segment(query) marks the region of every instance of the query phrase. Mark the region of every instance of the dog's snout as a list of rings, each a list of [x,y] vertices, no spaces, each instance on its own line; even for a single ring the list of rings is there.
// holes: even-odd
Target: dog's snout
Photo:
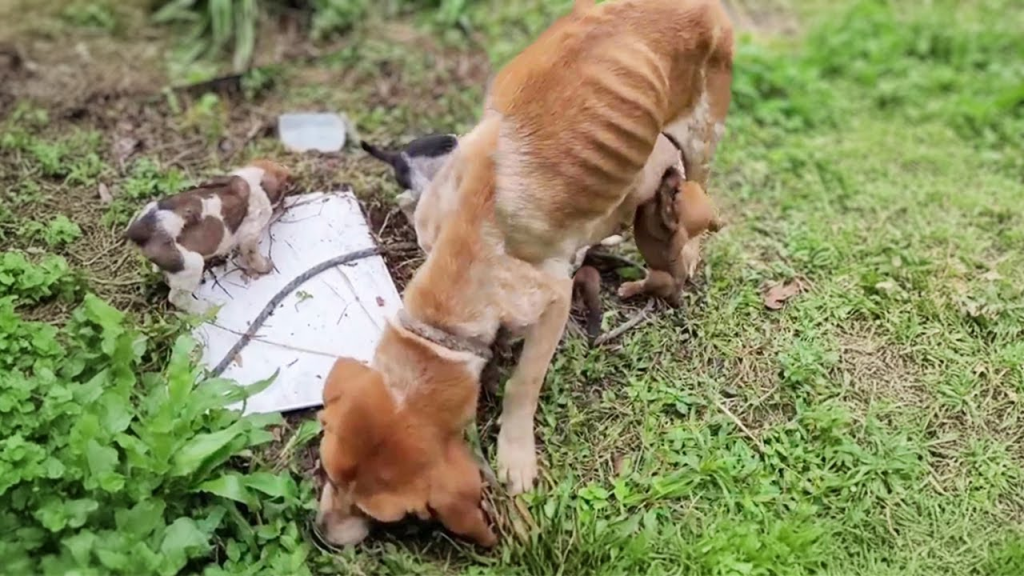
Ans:
[[[369,519],[363,516],[352,506],[347,506],[336,497],[334,486],[329,483],[324,486],[319,508],[315,521],[318,531],[327,542],[336,546],[346,546],[358,544],[369,535]]]

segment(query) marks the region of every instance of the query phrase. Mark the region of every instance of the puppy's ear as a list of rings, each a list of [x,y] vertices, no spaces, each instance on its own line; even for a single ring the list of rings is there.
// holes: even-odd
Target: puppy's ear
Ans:
[[[276,204],[285,194],[290,186],[291,172],[284,166],[272,161],[263,159],[259,159],[252,162],[253,166],[263,169],[264,173],[261,184],[272,204]]]
[[[442,460],[434,467],[431,475],[429,500],[428,505],[442,524],[453,533],[470,539],[485,547],[490,547],[496,545],[497,539],[490,527],[481,507],[482,487],[479,470],[463,440],[459,438],[453,438],[448,443]]]
[[[685,229],[689,238],[695,238],[707,231],[716,232],[721,226],[715,208],[710,198],[699,184],[692,182],[684,182],[675,201],[676,205],[675,211],[679,218],[680,223]]]
[[[396,167],[402,160],[400,153],[383,150],[365,141],[361,141],[360,144],[361,148],[367,153],[373,157],[394,167]]]

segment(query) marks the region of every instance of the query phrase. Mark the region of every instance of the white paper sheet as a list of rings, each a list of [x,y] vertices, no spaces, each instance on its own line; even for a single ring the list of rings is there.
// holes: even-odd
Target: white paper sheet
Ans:
[[[289,294],[257,332],[255,337],[238,355],[221,376],[248,385],[264,379],[280,368],[280,375],[270,387],[247,401],[246,413],[282,412],[321,405],[323,380],[338,356],[346,356],[369,362],[387,320],[400,308],[400,297],[381,257],[374,256],[322,272]],[[215,322],[197,327],[196,338],[204,344],[203,362],[212,369],[236,343],[272,298],[291,280],[327,259],[375,246],[357,199],[349,192],[328,194],[318,193],[289,197],[285,202],[289,208],[284,217],[272,225],[261,241],[261,253],[271,255],[276,269],[273,273],[247,281],[233,262],[210,271],[195,297],[212,305],[222,305]]]

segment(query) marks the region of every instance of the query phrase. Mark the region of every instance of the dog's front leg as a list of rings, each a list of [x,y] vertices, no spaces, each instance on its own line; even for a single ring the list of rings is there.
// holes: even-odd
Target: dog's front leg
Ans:
[[[256,229],[248,229],[239,231],[239,252],[241,256],[242,266],[246,273],[251,276],[264,275],[272,271],[274,267],[273,263],[271,259],[262,255],[259,250],[260,230]]]
[[[543,312],[537,322],[528,328],[519,362],[505,387],[501,418],[501,428],[498,438],[497,458],[500,478],[507,486],[511,495],[522,493],[531,488],[537,475],[537,461],[533,425],[540,391],[549,365],[564,331],[571,307],[572,289],[572,279],[565,279],[555,283],[554,299]]]

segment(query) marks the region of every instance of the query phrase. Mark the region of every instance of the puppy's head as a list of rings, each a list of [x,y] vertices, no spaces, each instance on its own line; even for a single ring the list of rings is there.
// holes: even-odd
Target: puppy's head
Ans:
[[[665,172],[655,198],[658,208],[659,226],[671,234],[685,233],[688,238],[696,238],[704,233],[717,231],[721,225],[714,206],[706,192],[698,183],[685,180],[682,172],[675,166]]]
[[[284,166],[276,162],[266,159],[255,159],[250,164],[251,166],[262,169],[264,172],[261,182],[261,184],[272,204],[276,204],[286,195],[291,191],[293,184],[290,170]]]
[[[433,134],[414,139],[400,151],[390,151],[379,148],[368,142],[361,142],[361,147],[373,157],[393,167],[396,181],[403,190],[411,191],[417,198],[427,183],[432,179],[445,159],[458,145],[457,136],[450,134]]]
[[[410,513],[424,519],[435,517],[454,533],[468,537],[487,547],[497,542],[480,509],[482,486],[477,469],[462,439],[455,435],[446,435],[427,426],[397,405],[379,372],[352,359],[339,359],[329,375],[324,390],[324,407],[319,415],[323,428],[319,459],[328,478],[321,500],[317,522],[324,536],[335,545],[357,544],[368,534],[369,521],[396,522]]]

